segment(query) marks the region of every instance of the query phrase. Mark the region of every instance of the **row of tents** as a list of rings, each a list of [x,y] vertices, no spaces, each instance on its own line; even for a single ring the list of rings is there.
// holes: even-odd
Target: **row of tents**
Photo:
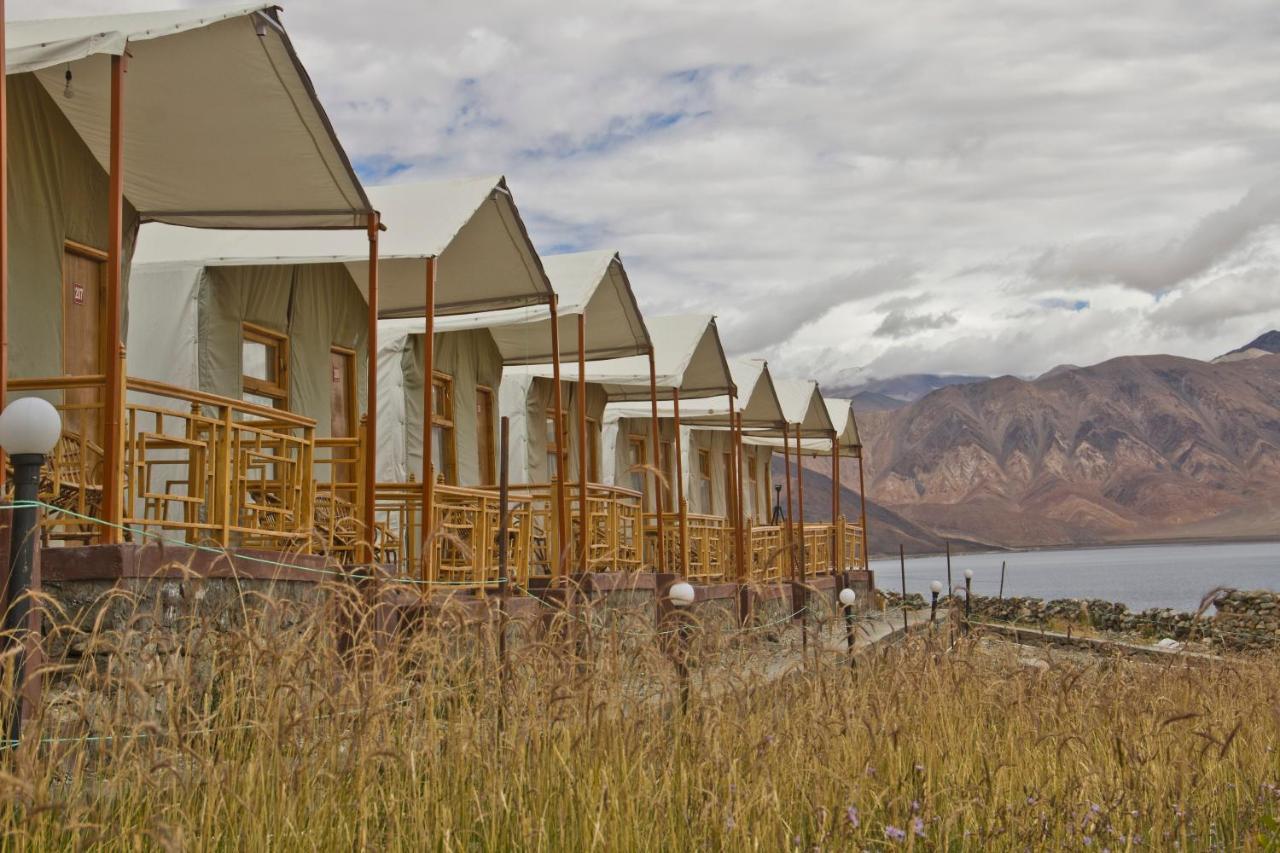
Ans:
[[[504,177],[364,187],[356,176],[272,4],[255,4],[168,12],[6,23],[0,245],[0,395],[44,395],[61,410],[65,430],[40,488],[47,503],[45,542],[112,545],[149,537],[384,564],[406,576],[483,588],[509,576],[526,583],[576,572],[658,569],[705,580],[768,578],[865,566],[865,511],[840,505],[841,458],[862,459],[851,402],[823,398],[815,382],[774,378],[763,360],[727,360],[712,316],[643,317],[620,254],[611,250],[539,256]],[[828,520],[804,525],[803,478],[790,476],[801,455],[831,455],[834,484]],[[783,452],[786,486],[772,487],[772,458]]]

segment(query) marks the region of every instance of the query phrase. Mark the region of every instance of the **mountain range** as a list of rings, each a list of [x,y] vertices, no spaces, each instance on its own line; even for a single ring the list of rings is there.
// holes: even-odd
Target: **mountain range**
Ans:
[[[1120,357],[1092,366],[1063,365],[1033,379],[964,377],[891,408],[856,408],[864,445],[873,553],[896,552],[898,536],[908,549],[937,550],[941,539],[965,540],[974,545],[1021,547],[1183,538],[1266,537],[1280,535],[1280,332],[1271,332],[1211,362],[1166,355]],[[815,459],[809,473],[819,478],[805,493],[830,495],[829,462]],[[910,377],[906,387],[919,387],[919,377]],[[899,399],[878,387],[866,390]]]

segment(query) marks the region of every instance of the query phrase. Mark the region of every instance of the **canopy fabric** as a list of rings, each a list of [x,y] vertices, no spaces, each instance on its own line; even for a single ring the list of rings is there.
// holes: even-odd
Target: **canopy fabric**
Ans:
[[[767,363],[759,359],[732,359],[729,364],[735,384],[739,390],[747,395],[745,402],[738,400],[737,411],[741,414],[743,429],[762,428],[779,428],[786,422]],[[712,398],[696,400],[681,406],[681,424],[720,429],[729,429],[730,398],[726,395]],[[647,402],[630,401],[611,405],[618,417],[639,418],[651,418],[651,408]],[[674,406],[670,401],[659,402],[659,418],[664,419],[674,417]]]
[[[775,386],[788,425],[792,430],[788,436],[794,443],[795,427],[799,427],[802,439],[813,439],[824,440],[829,444],[831,437],[836,431],[829,409],[821,394],[817,382],[807,380],[775,379]],[[744,440],[750,443],[765,445],[780,446],[781,431],[777,429],[758,430],[744,436]],[[766,439],[780,439],[775,445]]]
[[[425,316],[426,258],[438,257],[435,307],[438,314],[456,314],[548,303],[552,297],[551,285],[502,176],[371,187],[368,193],[388,226],[379,243],[379,317],[408,318]],[[153,224],[145,228],[139,240],[137,262],[203,261],[208,265],[343,263],[367,299],[369,243],[366,234],[336,234],[320,231],[261,232],[238,230],[202,232]]]
[[[108,165],[110,142],[110,57],[128,53],[123,96],[124,194],[143,220],[216,228],[363,228],[372,209],[271,3],[257,2],[171,11],[8,22],[5,28],[7,75],[33,74],[105,169]]]
[[[840,398],[829,398],[824,401],[832,422],[839,425],[837,434],[839,449],[843,452],[854,452],[861,448],[861,442],[853,409],[852,400]],[[823,438],[801,438],[801,453],[805,456],[831,456],[831,442],[829,437]],[[744,443],[781,450],[783,443],[782,437],[771,437],[767,435],[746,433],[744,437]],[[789,449],[794,449],[794,438],[788,444]]]
[[[578,358],[577,316],[584,316],[586,338],[585,357],[588,361],[648,354],[650,339],[619,254],[611,250],[543,256],[542,262],[557,296],[560,358],[565,361]],[[485,327],[489,331],[508,365],[548,363],[553,359],[549,307],[539,306],[473,313],[440,318],[434,327],[438,333]],[[418,332],[425,332],[425,323],[418,323]]]
[[[714,317],[706,315],[673,315],[648,319],[646,323],[653,346],[659,399],[671,400],[676,388],[682,400],[738,394],[723,350]],[[610,401],[647,400],[651,397],[648,355],[587,362],[585,380],[601,385]],[[511,368],[537,376],[549,377],[553,374],[551,365],[541,364]],[[561,380],[577,381],[577,363],[568,363],[561,366]]]

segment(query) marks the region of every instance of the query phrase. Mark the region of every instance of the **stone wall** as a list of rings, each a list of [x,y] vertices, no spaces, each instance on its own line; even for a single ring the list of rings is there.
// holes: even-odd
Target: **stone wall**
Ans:
[[[971,605],[972,618],[1048,627],[1065,624],[1087,626],[1100,631],[1157,638],[1170,638],[1180,641],[1202,641],[1213,647],[1236,651],[1268,650],[1280,647],[1280,592],[1223,590],[1213,599],[1214,611],[1200,615],[1164,608],[1153,608],[1133,613],[1122,603],[1098,599],[1043,599],[1031,597],[999,597],[974,595]],[[942,596],[939,607],[953,607],[962,614],[965,604],[963,596]],[[882,591],[879,596],[886,607],[899,607],[903,599],[900,593]],[[921,609],[929,606],[923,596],[912,592],[906,598],[906,609]]]

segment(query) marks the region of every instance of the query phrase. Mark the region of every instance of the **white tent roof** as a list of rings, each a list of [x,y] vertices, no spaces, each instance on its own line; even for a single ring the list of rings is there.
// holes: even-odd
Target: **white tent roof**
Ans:
[[[759,359],[732,359],[729,363],[734,382],[740,393],[745,392],[747,396],[739,411],[745,429],[779,427],[784,423],[784,416],[766,361]],[[729,425],[729,397],[725,395],[712,398],[695,400],[681,406],[681,424],[710,428],[727,429]],[[609,405],[609,412],[619,417],[634,418],[650,418],[653,410],[647,402],[632,401]],[[674,417],[674,405],[665,401],[659,404],[659,418],[670,418]]]
[[[546,303],[551,298],[552,288],[503,177],[489,177],[371,187],[368,194],[388,226],[379,243],[379,317],[422,317],[425,304],[425,258],[437,257],[436,311],[441,315]],[[138,263],[202,260],[207,265],[344,263],[364,293],[368,275],[368,242],[366,234],[336,234],[318,231],[262,232],[236,230],[202,232],[166,226],[149,226],[141,233],[134,259]]]
[[[828,443],[835,429],[830,412],[820,392],[816,382],[807,380],[775,379],[774,382],[786,421],[792,431],[789,437],[794,443],[794,427],[799,426],[803,438],[825,439]],[[778,429],[755,431],[754,437],[777,437],[781,435]],[[752,441],[751,443],[769,444],[769,442]]]
[[[679,389],[681,400],[736,394],[736,389],[719,337],[714,317],[706,315],[673,315],[648,319],[646,323],[653,346],[659,399],[672,399],[672,389]],[[602,386],[611,401],[649,400],[650,379],[648,355],[587,362],[585,381]],[[514,368],[534,376],[551,377],[551,365],[541,364]],[[568,363],[561,366],[561,380],[577,381],[577,363]]]
[[[851,400],[838,398],[828,398],[824,400],[831,422],[840,425],[837,432],[839,445],[841,451],[853,451],[862,447]],[[828,436],[823,438],[801,438],[801,453],[806,456],[831,456],[831,442]],[[781,437],[770,437],[766,435],[744,433],[744,443],[781,449],[783,441]],[[794,449],[794,439],[790,439],[789,448]]]
[[[577,315],[585,316],[586,360],[596,360],[647,354],[650,344],[649,336],[619,255],[611,250],[544,256],[542,262],[558,298],[558,318],[560,354],[562,361],[577,358]],[[546,364],[553,358],[549,309],[543,305],[442,317],[435,325],[437,333],[482,328],[490,332],[507,365]],[[418,333],[425,332],[425,321],[416,321]]]
[[[371,208],[271,2],[157,12],[8,22],[5,29],[7,74],[33,73],[105,169],[108,165],[110,138],[110,56],[129,53],[123,93],[124,192],[143,220],[219,228],[348,228],[364,226]],[[71,72],[72,97],[65,96],[67,70]]]

